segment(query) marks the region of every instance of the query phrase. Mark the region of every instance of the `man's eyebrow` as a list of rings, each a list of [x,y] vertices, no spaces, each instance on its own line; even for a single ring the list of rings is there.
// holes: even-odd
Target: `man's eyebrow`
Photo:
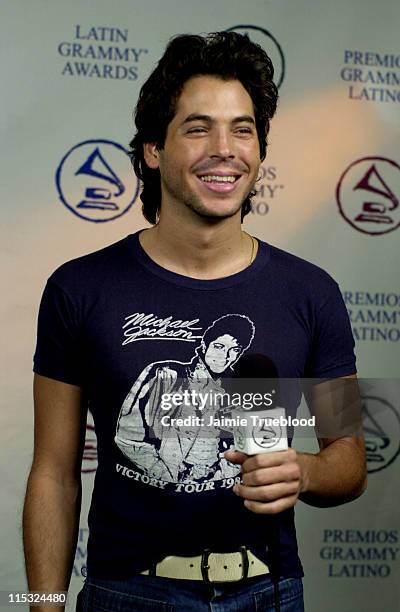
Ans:
[[[243,116],[235,117],[232,122],[233,123],[238,123],[247,122],[252,124],[255,125],[255,119],[250,115],[241,115]]]
[[[203,121],[208,123],[212,123],[216,121],[210,116],[201,114],[193,113],[188,115],[182,123],[182,125],[196,121]],[[234,124],[245,122],[255,125],[255,119],[250,115],[240,115],[242,116],[235,117],[232,121],[233,125]]]
[[[188,115],[182,123],[182,125],[195,121],[204,121],[210,123],[213,121],[211,117],[212,116],[193,113],[189,115]]]

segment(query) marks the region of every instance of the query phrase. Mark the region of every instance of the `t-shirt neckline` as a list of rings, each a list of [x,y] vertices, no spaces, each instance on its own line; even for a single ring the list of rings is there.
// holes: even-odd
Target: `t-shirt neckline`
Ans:
[[[258,239],[258,249],[257,254],[252,264],[241,271],[225,277],[207,280],[197,279],[176,273],[161,266],[151,259],[140,244],[139,235],[142,229],[126,237],[127,244],[137,261],[151,273],[169,283],[192,289],[209,290],[214,290],[231,287],[238,284],[251,280],[267,263],[269,256],[269,249],[266,243]]]

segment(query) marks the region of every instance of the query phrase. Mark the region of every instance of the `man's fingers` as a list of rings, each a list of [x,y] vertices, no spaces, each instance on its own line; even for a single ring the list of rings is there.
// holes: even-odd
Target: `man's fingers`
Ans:
[[[284,451],[265,453],[255,455],[247,458],[247,459],[243,464],[242,472],[246,473],[265,468],[280,466],[280,465],[297,462],[297,452],[293,449],[289,449]]]
[[[249,486],[238,484],[235,485],[234,490],[235,494],[249,501],[272,502],[284,497],[296,495],[297,496],[299,492],[299,481],[295,480],[290,482],[278,483],[265,486]]]
[[[232,452],[225,453],[226,458],[233,462],[242,464],[242,484],[237,484],[232,488],[235,494],[244,499],[244,506],[251,511],[258,514],[276,514],[294,506],[297,502],[300,491],[301,475],[301,469],[295,449],[289,449],[284,451],[260,454],[253,456],[248,456],[242,453]]]
[[[247,486],[259,487],[261,486],[300,480],[301,474],[299,464],[286,464],[275,467],[259,469],[248,472],[243,471],[242,478],[243,484]]]
[[[244,504],[247,509],[257,514],[263,514],[274,515],[282,512],[294,506],[297,500],[297,495],[291,495],[268,503],[250,500],[245,500]]]
[[[248,455],[244,453],[237,451],[233,450],[229,450],[224,453],[224,455],[225,459],[226,459],[232,463],[238,464],[242,464],[248,459]]]

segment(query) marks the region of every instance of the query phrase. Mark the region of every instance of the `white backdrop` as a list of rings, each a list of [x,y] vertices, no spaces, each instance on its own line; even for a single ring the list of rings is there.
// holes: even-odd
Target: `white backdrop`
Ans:
[[[297,0],[253,0],[247,4],[237,0],[122,0],[112,3],[102,0],[3,0],[1,4],[1,78],[5,112],[1,126],[2,138],[3,298],[1,308],[3,344],[0,464],[2,488],[0,590],[26,589],[20,528],[24,490],[32,455],[33,419],[31,392],[32,367],[38,303],[47,277],[62,262],[106,245],[146,225],[141,215],[136,181],[124,151],[133,133],[132,112],[140,87],[173,34],[239,28],[265,47],[273,59],[280,88],[280,105],[270,133],[270,146],[253,211],[245,220],[246,231],[322,266],[338,280],[348,306],[357,343],[359,376],[371,379],[363,390],[370,476],[368,492],[357,501],[341,508],[320,510],[297,504],[297,522],[301,555],[305,569],[306,609],[311,612],[399,610],[400,521],[397,505],[400,466],[399,343],[400,292],[397,263],[400,214],[400,159],[398,153],[400,113],[400,52],[398,44],[400,6],[397,0],[382,0],[378,5],[370,0]],[[89,422],[83,471],[84,503],[69,608],[74,609],[74,595],[82,586],[87,542],[86,516],[96,463],[95,437]],[[80,206],[91,187],[103,188],[102,208],[93,210]],[[300,439],[297,448],[307,448]]]

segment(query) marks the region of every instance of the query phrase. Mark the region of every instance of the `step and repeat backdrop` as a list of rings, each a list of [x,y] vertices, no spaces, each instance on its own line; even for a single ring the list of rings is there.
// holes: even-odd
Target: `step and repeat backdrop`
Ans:
[[[267,50],[273,60],[280,97],[278,112],[272,123],[269,149],[251,212],[244,222],[247,232],[325,268],[339,283],[353,327],[363,399],[363,414],[368,453],[369,489],[359,500],[339,508],[317,509],[299,503],[296,508],[298,537],[305,574],[306,608],[309,612],[399,611],[400,525],[398,502],[400,467],[400,403],[399,399],[400,295],[398,264],[400,230],[400,55],[399,40],[400,6],[397,0],[336,0],[335,4],[326,0],[252,0],[247,3],[237,0],[121,0],[112,3],[105,0],[3,0],[1,4],[1,76],[5,111],[1,125],[2,145],[3,298],[1,302],[3,383],[0,436],[1,512],[0,591],[26,589],[21,532],[23,497],[33,449],[32,365],[38,304],[48,275],[64,261],[97,249],[147,225],[141,214],[138,183],[127,156],[127,145],[133,134],[132,114],[139,90],[172,35],[231,29],[246,33]],[[84,580],[88,531],[87,514],[97,461],[95,432],[89,415],[82,473],[84,500],[70,592],[69,611]],[[297,449],[316,450],[317,443],[297,440]],[[95,192],[96,207],[85,205]]]

